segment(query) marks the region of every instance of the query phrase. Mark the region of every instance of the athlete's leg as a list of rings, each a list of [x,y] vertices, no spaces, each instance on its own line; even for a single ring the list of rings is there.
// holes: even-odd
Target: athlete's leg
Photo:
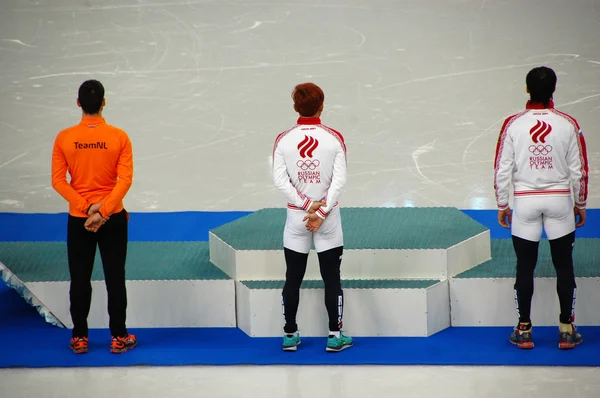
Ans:
[[[341,274],[340,269],[343,251],[343,246],[339,246],[319,253],[318,254],[321,275],[324,282],[325,293],[324,291],[325,305],[328,315],[330,332],[338,332],[341,330],[343,318],[343,292],[341,284]]]
[[[299,304],[300,288],[305,274],[309,252],[312,245],[312,233],[307,231],[302,220],[306,213],[301,211],[292,210],[288,210],[286,223],[284,231],[284,251],[286,266],[286,279],[282,294],[282,302],[285,320],[284,333],[289,334],[297,333],[298,327],[296,323],[296,317]]]
[[[286,279],[282,294],[282,300],[285,323],[283,331],[287,334],[292,334],[298,332],[298,326],[296,322],[297,312],[299,306],[300,288],[305,274],[307,263],[308,253],[301,253],[285,248],[284,252],[286,264]]]
[[[549,240],[553,264],[555,268],[557,277],[557,293],[559,298],[560,308],[559,323],[560,339],[559,348],[570,349],[582,341],[581,335],[573,327],[575,307],[576,285],[573,262],[573,249],[575,242],[575,219],[571,197],[548,197],[548,207],[544,219],[544,227]]]
[[[136,347],[138,343],[136,336],[128,332],[126,326],[127,299],[126,278],[126,263],[128,243],[128,214],[125,209],[118,213],[111,216],[107,223],[98,230],[98,243],[103,264],[108,298],[109,326],[112,335],[111,352],[118,354],[126,352]]]
[[[530,322],[531,302],[534,290],[534,273],[537,262],[539,242],[541,238],[543,225],[541,210],[536,202],[540,198],[534,198],[526,197],[524,198],[516,198],[514,202],[514,208],[512,222],[512,236],[514,249],[517,259],[515,289],[520,321],[524,323]]]
[[[97,234],[87,231],[84,226],[86,219],[75,217],[68,215],[67,240],[67,246],[68,262],[71,282],[69,293],[71,318],[74,325],[70,346],[75,353],[84,353],[88,352],[88,325],[87,320],[91,306],[92,294],[91,278],[93,269],[97,245]]]
[[[560,238],[550,240],[550,244],[552,259],[556,271],[557,279],[557,293],[559,298],[560,308],[559,322],[565,324],[570,324],[574,319],[574,310],[576,283],[574,272],[572,251],[575,240],[575,232],[572,232]]]
[[[126,211],[122,209],[121,213],[113,214],[106,224],[101,227],[97,232],[99,249],[103,265],[106,286],[109,318],[109,326],[112,336],[127,337],[128,333],[126,326],[127,298],[126,281],[126,270],[125,272],[128,242],[128,224]]]
[[[516,273],[516,278],[514,286],[517,309],[520,323],[528,324],[532,321],[530,317],[531,311],[531,304],[534,291],[534,273],[537,262],[539,242],[527,240],[513,235],[512,237],[514,250],[517,258]]]
[[[69,215],[68,219],[67,242],[67,247],[70,276],[70,310],[72,319],[74,326],[72,333],[72,337],[88,337],[88,327],[87,320],[90,310],[92,294],[91,277],[93,270],[94,263],[97,245],[97,235],[86,230],[84,226],[86,219],[75,217]]]
[[[343,233],[340,213],[339,208],[335,208],[330,213],[319,230],[315,234],[315,248],[318,254],[321,275],[323,279],[325,288],[325,305],[328,313],[329,323],[329,336],[327,346],[327,351],[339,351],[352,346],[352,338],[348,336],[344,336],[341,331],[343,323],[344,296],[341,284],[341,264],[343,252]]]
[[[329,327],[331,332],[335,332],[339,331],[342,323],[343,305],[343,293],[341,285],[341,264],[343,252],[343,233],[340,213],[339,208],[335,208],[330,213],[314,236],[315,248],[317,252],[319,261],[320,272],[324,282],[325,290],[325,304],[329,317]]]
[[[515,300],[519,317],[519,324],[511,335],[510,341],[521,348],[534,348],[531,333],[531,304],[534,291],[534,273],[537,262],[539,242],[542,234],[542,214],[537,202],[540,198],[523,197],[525,198],[515,198],[511,229],[514,250],[517,258],[516,273],[516,278],[514,286],[515,294]]]

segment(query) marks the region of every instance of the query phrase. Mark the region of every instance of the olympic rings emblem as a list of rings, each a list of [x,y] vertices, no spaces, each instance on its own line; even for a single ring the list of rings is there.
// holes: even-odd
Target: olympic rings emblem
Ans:
[[[531,145],[528,149],[533,155],[538,156],[545,156],[549,154],[553,149],[551,145]]]
[[[298,160],[297,165],[301,170],[305,171],[310,170],[314,170],[321,165],[319,160],[309,160],[305,161],[301,160]]]

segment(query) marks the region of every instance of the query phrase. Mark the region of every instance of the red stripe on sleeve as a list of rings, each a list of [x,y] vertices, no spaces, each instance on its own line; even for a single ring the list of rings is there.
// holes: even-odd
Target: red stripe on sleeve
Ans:
[[[580,127],[576,119],[568,114],[555,109],[551,109],[554,113],[560,115],[572,124],[577,135],[580,158],[582,177],[580,183],[579,197],[577,199],[578,203],[583,204],[586,202],[588,193],[589,168],[588,161],[586,143]]]
[[[496,200],[498,201],[497,177],[496,173],[499,167],[500,161],[500,155],[502,151],[506,137],[508,129],[513,122],[519,117],[523,115],[526,112],[521,112],[521,113],[513,115],[505,119],[501,129],[498,139],[495,153],[494,164],[494,188],[496,196]],[[501,204],[503,208],[509,204]]]
[[[582,177],[580,182],[580,186],[579,197],[578,199],[579,203],[586,203],[587,199],[588,191],[588,178],[589,169],[587,153],[587,149],[585,139],[582,132],[578,131],[577,133],[578,137],[578,144],[580,153],[581,169]]]
[[[494,162],[494,170],[496,170],[499,164],[499,158],[504,141],[505,137],[505,132],[507,131],[508,127],[516,117],[518,115],[513,115],[507,118],[506,118],[500,130],[496,147]]]

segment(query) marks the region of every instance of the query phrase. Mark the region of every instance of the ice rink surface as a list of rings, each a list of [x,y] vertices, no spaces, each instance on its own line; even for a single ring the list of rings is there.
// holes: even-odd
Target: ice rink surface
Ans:
[[[526,398],[598,397],[600,393],[600,382],[597,369],[581,368],[524,368],[490,367],[335,367],[282,367],[190,368],[129,368],[60,370],[54,369],[31,372],[12,370],[0,372],[1,390],[8,391],[10,398],[36,397],[53,398],[103,397],[126,398],[206,398],[268,397],[279,398],[371,398],[393,397],[428,398],[440,397],[473,398]]]
[[[290,94],[295,84],[312,80],[325,90],[326,99],[322,121],[346,135],[350,173],[341,206],[453,206],[463,209],[495,209],[492,176],[494,148],[503,119],[526,105],[525,74],[532,68],[543,64],[555,69],[560,79],[555,97],[557,107],[578,119],[587,138],[591,180],[589,207],[600,207],[600,141],[600,2],[596,0],[372,0],[232,1],[124,0],[1,0],[0,11],[0,212],[66,212],[66,203],[50,187],[50,157],[54,137],[63,128],[78,123],[81,114],[75,103],[78,87],[84,79],[99,78],[107,89],[106,121],[127,130],[134,144],[135,182],[125,203],[130,211],[252,210],[285,204],[271,183],[269,158],[275,136],[295,123]],[[463,398],[528,397],[600,397],[600,371],[587,368],[534,368],[244,367],[240,368],[166,368],[15,370],[0,370],[0,396],[8,398],[33,397],[328,397],[429,397],[454,396]]]
[[[504,118],[525,108],[525,74],[533,67],[546,64],[557,71],[559,82],[555,98],[558,108],[577,117],[587,138],[591,168],[590,207],[600,207],[599,169],[600,147],[597,131],[600,121],[600,3],[596,0],[477,0],[381,0],[223,1],[107,0],[99,2],[68,0],[25,1],[3,0],[0,7],[0,212],[66,212],[65,202],[50,187],[50,158],[53,141],[59,130],[79,122],[81,110],[75,106],[78,85],[89,77],[101,80],[107,89],[106,121],[127,130],[134,145],[135,182],[125,204],[132,211],[249,210],[286,205],[271,181],[269,157],[276,134],[296,124],[290,94],[295,84],[312,80],[323,87],[326,97],[323,122],[344,133],[348,144],[349,180],[340,203],[345,206],[453,206],[463,209],[490,209],[495,207],[492,184],[495,143]]]

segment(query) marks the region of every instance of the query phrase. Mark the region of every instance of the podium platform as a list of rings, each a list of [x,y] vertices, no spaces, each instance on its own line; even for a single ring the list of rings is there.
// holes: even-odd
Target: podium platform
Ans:
[[[513,289],[515,260],[511,240],[491,239],[489,230],[459,210],[452,208],[341,208],[345,241],[342,274],[345,294],[344,331],[353,336],[430,336],[451,326],[512,326],[516,321]],[[175,327],[236,327],[253,337],[279,336],[282,332],[283,321],[281,298],[285,272],[282,240],[286,209],[263,209],[232,221],[210,231],[208,242],[131,242],[127,261],[128,326],[134,328]],[[61,327],[71,327],[68,298],[69,280],[65,242],[0,242],[0,277],[15,289],[51,323]],[[594,310],[600,299],[600,239],[578,239],[575,248],[577,291],[576,323],[580,325],[600,325],[600,313]],[[316,254],[311,252],[305,280],[302,286],[298,322],[302,336],[323,336],[327,334],[327,319]],[[556,325],[558,318],[558,301],[556,297],[555,276],[550,260],[547,242],[542,241],[531,320],[538,326]],[[93,275],[93,299],[89,320],[90,328],[108,328],[105,288],[99,254]]]
[[[450,326],[449,286],[448,278],[470,269],[490,259],[490,241],[489,230],[455,208],[341,208],[345,247],[342,265],[342,277],[344,281],[344,328],[352,336],[429,336]],[[264,209],[215,229],[209,235],[211,262],[236,281],[238,327],[251,336],[276,336],[282,333],[282,315],[281,294],[285,272],[283,248],[283,229],[287,209]],[[305,336],[322,336],[327,334],[327,319],[316,253],[311,251],[301,295],[298,322],[301,334]]]
[[[208,242],[130,242],[126,267],[128,297],[127,326],[133,328],[162,327],[236,327],[234,281],[209,262]],[[50,322],[57,326],[72,327],[69,311],[69,278],[66,247],[65,242],[0,242],[0,277],[14,288]],[[108,322],[106,290],[99,253],[97,253],[92,280],[92,304],[88,320],[89,328],[108,328]]]

